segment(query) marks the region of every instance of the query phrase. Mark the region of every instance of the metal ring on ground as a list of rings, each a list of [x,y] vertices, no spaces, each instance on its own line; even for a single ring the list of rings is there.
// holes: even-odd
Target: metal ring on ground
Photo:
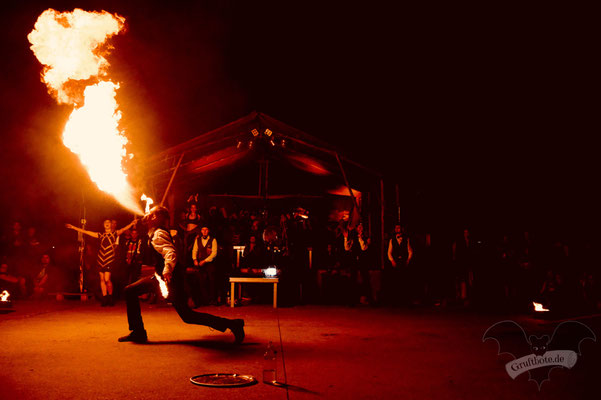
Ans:
[[[241,387],[253,385],[258,383],[257,379],[250,375],[243,375],[227,373],[217,373],[213,374],[206,374],[194,376],[190,378],[190,382],[196,385],[208,387],[230,388],[233,387]]]

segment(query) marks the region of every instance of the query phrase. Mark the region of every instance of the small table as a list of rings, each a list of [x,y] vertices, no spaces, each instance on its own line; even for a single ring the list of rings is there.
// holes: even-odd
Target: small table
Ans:
[[[235,304],[235,283],[273,283],[273,308],[277,308],[277,289],[279,278],[269,278],[247,277],[230,277],[231,288],[230,295],[230,304],[233,308]]]

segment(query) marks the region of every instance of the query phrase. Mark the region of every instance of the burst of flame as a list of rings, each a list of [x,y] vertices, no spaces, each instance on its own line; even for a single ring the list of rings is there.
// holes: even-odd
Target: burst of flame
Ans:
[[[102,56],[102,51],[106,51],[106,40],[122,31],[125,19],[118,15],[105,12],[88,12],[77,8],[72,12],[60,13],[52,9],[43,12],[39,17],[32,32],[28,36],[32,50],[44,68],[42,79],[47,85],[50,93],[56,98],[59,104],[68,104],[74,107],[63,133],[63,143],[78,156],[91,178],[100,189],[110,194],[127,209],[139,215],[143,213],[125,173],[122,164],[124,159],[131,156],[127,154],[125,146],[128,142],[119,127],[121,116],[116,99],[116,91],[120,86],[107,78],[108,61]]]
[[[10,293],[6,290],[4,290],[0,295],[0,301],[5,302],[7,302],[9,297],[10,297]]]
[[[160,290],[162,295],[166,300],[169,294],[168,288],[166,282],[162,279],[160,275],[158,275],[155,271],[155,276],[157,280],[159,283]]]
[[[542,304],[536,302],[532,302],[533,306],[534,306],[534,310],[538,312],[546,312],[550,310],[545,308],[544,308]]]
[[[141,200],[146,202],[145,211],[146,215],[150,210],[150,206],[154,203],[153,199],[149,197],[142,193]]]

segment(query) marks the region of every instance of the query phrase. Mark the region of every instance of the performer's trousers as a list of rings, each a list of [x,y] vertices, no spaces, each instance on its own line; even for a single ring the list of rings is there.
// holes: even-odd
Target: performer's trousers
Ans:
[[[187,297],[185,291],[183,274],[175,273],[169,288],[169,299],[184,323],[194,324],[207,326],[222,332],[229,328],[231,320],[219,317],[206,313],[197,312],[191,309],[187,303]],[[129,329],[133,331],[143,330],[144,326],[141,314],[139,296],[143,294],[156,291],[158,287],[158,282],[155,275],[144,277],[129,285],[125,288],[125,292]]]

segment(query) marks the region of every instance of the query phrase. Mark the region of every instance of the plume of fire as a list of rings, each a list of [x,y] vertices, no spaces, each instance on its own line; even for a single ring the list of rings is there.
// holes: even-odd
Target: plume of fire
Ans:
[[[544,308],[542,304],[536,302],[532,302],[534,309],[537,312],[547,312],[551,310]]]
[[[0,301],[5,302],[7,302],[9,297],[10,297],[10,293],[6,290],[4,290],[0,295]]]
[[[136,214],[142,215],[143,211],[128,180],[122,164],[125,159],[134,155],[128,155],[126,149],[127,139],[119,127],[121,116],[116,99],[116,92],[119,86],[108,78],[109,63],[102,55],[107,52],[106,40],[122,31],[125,19],[118,15],[105,12],[89,12],[79,9],[69,12],[61,13],[49,8],[41,14],[35,24],[34,29],[28,36],[32,50],[44,68],[41,79],[47,86],[50,94],[54,96],[59,104],[68,104],[74,107],[63,132],[63,143],[78,156],[91,178],[100,189],[110,194],[123,206]]]
[[[148,213],[150,211],[150,207],[154,202],[152,198],[148,197],[144,194],[142,194],[141,199],[141,200],[146,202],[145,211],[145,213]]]
[[[170,292],[169,291],[166,282],[162,279],[160,275],[155,272],[155,276],[159,284],[159,287],[162,295],[166,300]]]

